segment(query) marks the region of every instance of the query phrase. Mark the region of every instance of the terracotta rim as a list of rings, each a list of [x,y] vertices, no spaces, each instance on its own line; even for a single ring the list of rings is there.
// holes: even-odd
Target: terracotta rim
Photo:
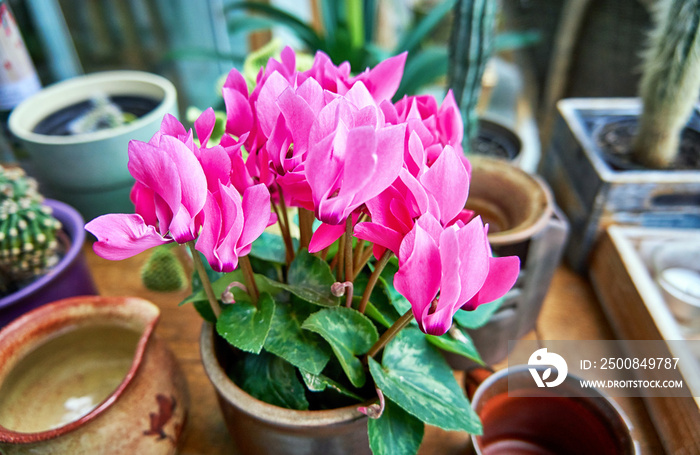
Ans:
[[[10,369],[26,355],[58,334],[67,332],[76,327],[80,327],[96,320],[103,320],[105,316],[112,316],[126,326],[138,326],[142,330],[130,368],[119,386],[102,402],[90,412],[81,418],[60,427],[41,432],[31,433],[16,432],[0,426],[0,442],[22,444],[43,441],[62,436],[95,419],[115,403],[132,381],[142,361],[147,344],[159,319],[160,311],[158,307],[147,300],[135,297],[78,296],[57,301],[43,306],[21,316],[0,331],[0,357],[3,361],[0,371],[0,381],[4,380]],[[34,338],[32,345],[26,345],[26,340]],[[5,352],[10,361],[4,356]]]
[[[238,387],[234,382],[230,380],[221,366],[215,354],[214,345],[214,333],[213,326],[206,321],[202,327],[200,338],[200,352],[205,371],[219,395],[232,405],[253,417],[274,425],[293,427],[321,427],[330,425],[348,423],[361,419],[367,419],[365,415],[356,410],[359,404],[331,410],[305,411],[292,410],[272,405],[259,400],[251,396]]]

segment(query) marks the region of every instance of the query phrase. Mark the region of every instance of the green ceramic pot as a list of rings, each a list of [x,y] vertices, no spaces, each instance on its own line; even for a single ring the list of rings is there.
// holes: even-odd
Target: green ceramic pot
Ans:
[[[24,156],[20,157],[21,165],[39,181],[43,195],[73,205],[87,221],[105,213],[134,211],[128,195],[134,182],[128,170],[128,142],[133,139],[147,142],[158,129],[164,115],[169,113],[177,116],[177,100],[175,87],[170,81],[158,75],[136,71],[114,71],[90,74],[63,81],[45,88],[16,107],[9,118],[9,128],[22,144]],[[134,107],[134,114],[137,118],[127,124],[86,133],[66,134],[65,127],[95,96],[106,96],[112,99],[125,99],[133,105],[135,99],[151,103],[151,108]],[[131,109],[123,106],[124,112]]]

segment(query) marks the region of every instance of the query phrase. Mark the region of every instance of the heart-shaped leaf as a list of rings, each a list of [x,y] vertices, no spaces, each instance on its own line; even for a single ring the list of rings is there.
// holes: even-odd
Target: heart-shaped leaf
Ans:
[[[263,351],[258,355],[246,355],[237,363],[232,375],[235,382],[250,395],[267,403],[290,409],[303,410],[308,409],[309,404],[305,397],[304,387],[296,375],[296,370],[292,365],[280,358]]]
[[[309,391],[316,392],[322,392],[327,389],[331,389],[341,394],[359,401],[364,401],[361,397],[354,393],[346,387],[324,375],[315,375],[305,371],[301,370],[300,371],[304,382]]]
[[[369,419],[368,424],[368,431],[370,447],[374,455],[412,455],[416,454],[422,441],[424,433],[424,423],[401,408],[390,400],[385,400],[385,407],[381,417],[377,419]]]
[[[424,334],[414,327],[406,327],[385,347],[381,366],[373,357],[368,359],[371,374],[376,384],[388,398],[425,423],[449,430],[461,430],[480,435],[482,429],[478,416],[474,412],[455,379],[452,370],[438,351],[427,342]]]
[[[378,339],[378,333],[371,320],[354,309],[342,307],[324,309],[316,312],[304,321],[302,328],[317,333],[328,342],[346,374],[355,387],[362,387],[366,380],[363,366],[358,356],[365,354]]]
[[[331,287],[336,280],[327,263],[319,258],[309,253],[305,250],[301,250],[296,256],[289,268],[287,275],[287,283],[282,283],[263,276],[256,275],[256,279],[264,280],[267,286],[272,287],[289,292],[306,301],[317,305],[329,307],[334,307],[340,305],[340,299],[331,293]]]
[[[309,253],[305,250],[301,250],[296,255],[289,268],[287,275],[287,284],[291,287],[296,289],[303,290],[313,295],[315,294],[325,299],[329,299],[336,303],[332,306],[336,306],[339,299],[331,294],[331,287],[336,281],[336,279],[327,263],[318,257]],[[315,303],[317,299],[313,299],[309,302]],[[305,298],[302,294],[297,296]]]
[[[453,325],[448,332],[441,336],[426,335],[426,339],[433,345],[440,349],[466,357],[478,363],[483,365],[484,363],[471,338],[468,334],[457,326]]]
[[[252,243],[251,247],[250,256],[258,258],[263,260],[280,264],[286,264],[286,249],[284,241],[280,235],[268,232],[264,232]],[[294,248],[298,248],[298,240],[293,237]]]
[[[217,332],[232,345],[242,350],[256,354],[260,353],[269,332],[275,310],[275,301],[267,292],[261,294],[256,306],[248,302],[239,302],[225,306],[216,323]]]
[[[399,314],[405,314],[411,307],[410,302],[396,290],[393,284],[393,279],[398,270],[398,260],[394,257],[386,263],[386,264],[380,275],[381,278],[384,282],[392,304],[398,313]]]
[[[496,311],[500,308],[504,300],[504,296],[492,302],[483,304],[478,306],[475,310],[469,311],[459,310],[454,316],[454,320],[462,327],[472,329],[480,328],[488,322]]]
[[[389,327],[400,317],[392,305],[386,283],[381,277],[375,285],[370,296],[370,299],[365,310],[365,314],[385,327]],[[369,280],[367,274],[361,272],[354,281],[354,295],[353,304],[356,309],[359,305],[361,299]]]
[[[320,374],[330,358],[331,353],[326,343],[318,334],[302,329],[302,322],[310,316],[313,310],[317,308],[300,299],[294,298],[292,304],[276,304],[273,322],[264,345],[264,349],[283,358],[300,369],[308,371],[314,374]]]

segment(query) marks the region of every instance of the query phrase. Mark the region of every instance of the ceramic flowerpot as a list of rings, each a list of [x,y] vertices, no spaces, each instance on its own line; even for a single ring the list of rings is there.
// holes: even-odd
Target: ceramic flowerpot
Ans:
[[[483,360],[488,364],[494,364],[504,359],[508,353],[508,341],[518,339],[533,330],[556,267],[559,263],[568,232],[568,224],[555,205],[547,184],[537,177],[526,172],[511,163],[483,156],[471,156],[472,174],[466,208],[473,210],[489,225],[488,239],[495,255],[502,256],[517,255],[521,262],[521,270],[515,285],[505,297],[504,302],[487,324],[477,329],[468,330]],[[461,356],[446,355],[453,369],[470,369],[474,364]]]
[[[205,323],[202,329],[200,340],[201,355],[205,370],[216,391],[220,406],[230,433],[239,453],[261,455],[312,455],[316,454],[333,455],[349,455],[370,454],[367,430],[367,417],[356,410],[357,406],[350,406],[338,409],[318,411],[299,411],[282,408],[257,400],[238,387],[226,374],[227,365],[233,358],[233,349],[217,336],[211,324]]]
[[[131,139],[148,141],[158,129],[164,114],[169,113],[177,116],[176,90],[171,82],[157,75],[138,71],[115,71],[90,74],[63,81],[46,88],[19,104],[13,111],[9,119],[9,128],[21,143],[28,156],[21,159],[22,166],[40,182],[42,193],[49,197],[66,202],[78,209],[86,220],[106,213],[127,212],[134,210],[128,197],[134,181],[128,170],[128,144]],[[78,134],[68,134],[66,130],[71,121],[89,109],[91,99],[97,96],[107,96],[122,108],[123,112],[130,112],[138,118],[124,125]]]
[[[70,241],[65,254],[52,270],[21,289],[0,299],[0,329],[20,315],[49,302],[78,295],[96,295],[97,291],[82,251],[85,240],[84,221],[78,212],[70,206],[61,202],[53,200],[44,201],[53,210],[53,216],[61,222],[64,231]]]
[[[602,154],[602,144],[612,137],[624,137],[618,132],[609,131],[601,136],[609,126],[635,121],[643,107],[639,98],[576,98],[562,100],[557,103],[557,116],[549,148],[541,163],[541,173],[551,186],[558,202],[571,223],[571,239],[566,248],[566,260],[577,271],[584,272],[589,264],[589,256],[596,242],[607,226],[614,224],[634,225],[641,227],[700,228],[700,169],[625,169],[614,166]],[[700,138],[700,114],[696,108],[685,129],[683,143],[695,148],[693,155],[697,157]]]
[[[51,454],[174,454],[186,419],[189,398],[184,377],[173,355],[154,334],[160,310],[150,302],[137,298],[88,296],[62,300],[42,307],[19,318],[0,332],[0,452],[4,455],[35,453]]]

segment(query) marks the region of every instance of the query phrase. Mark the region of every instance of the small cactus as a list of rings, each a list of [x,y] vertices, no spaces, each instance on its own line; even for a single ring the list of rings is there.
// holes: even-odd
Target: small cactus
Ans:
[[[61,228],[61,223],[51,215],[51,209],[43,204],[43,198],[37,191],[36,181],[26,176],[22,168],[6,168],[0,166],[0,275],[2,279],[1,287],[7,292],[11,292],[21,287],[23,283],[45,273],[59,261],[61,249],[56,235]]]
[[[678,152],[680,134],[697,102],[700,91],[700,0],[660,0],[655,6],[655,26],[650,35],[648,48],[645,55],[643,74],[640,85],[640,95],[644,106],[633,148],[636,157],[642,164],[654,168],[663,168],[673,163]]]
[[[448,85],[452,90],[463,117],[465,124],[463,145],[465,153],[470,150],[472,140],[476,137],[478,129],[478,120],[476,109],[481,90],[481,84],[486,65],[493,52],[495,13],[496,15],[496,0],[459,0],[454,8],[454,18],[449,47],[449,62]]]
[[[170,245],[164,245],[154,249],[151,255],[144,265],[141,270],[141,276],[142,282],[147,289],[162,292],[169,292],[183,289],[187,284],[188,280],[182,265],[173,252]]]

